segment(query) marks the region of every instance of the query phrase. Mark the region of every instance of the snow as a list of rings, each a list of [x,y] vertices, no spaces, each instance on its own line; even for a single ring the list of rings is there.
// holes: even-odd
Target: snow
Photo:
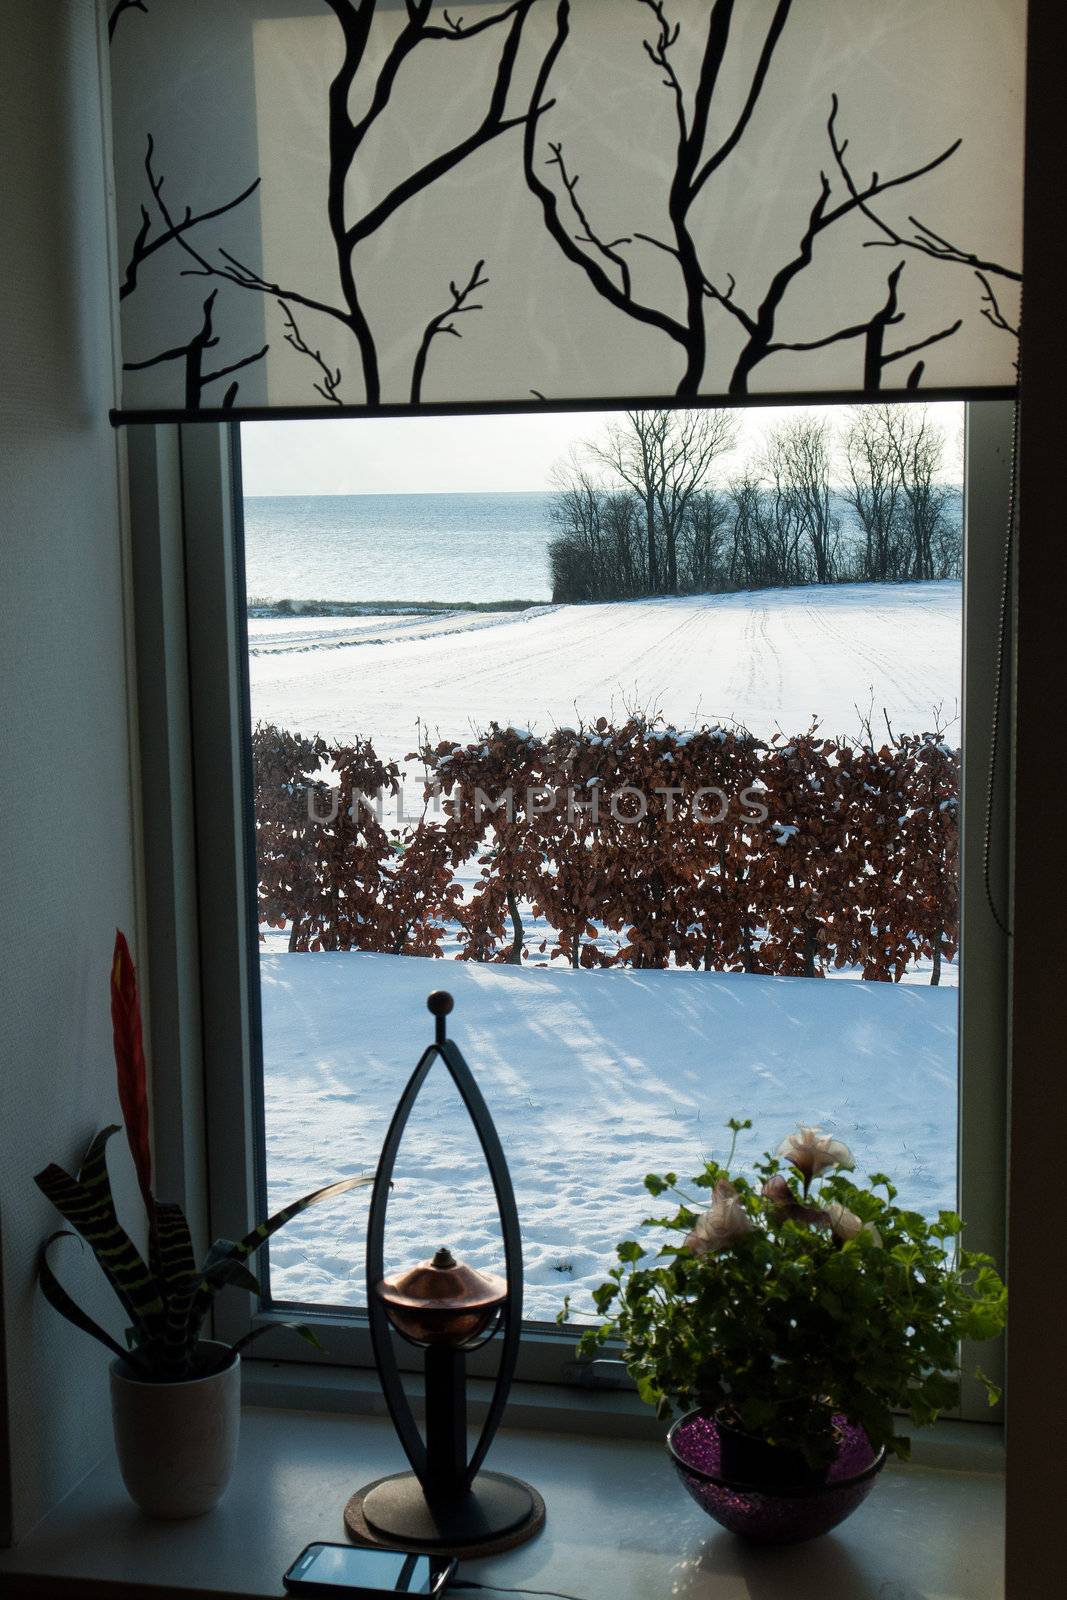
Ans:
[[[373,1168],[397,1096],[431,1034],[425,996],[446,986],[458,1000],[452,1028],[477,1076],[501,1134],[517,1194],[526,1258],[526,1317],[551,1320],[569,1291],[580,1309],[611,1264],[613,1246],[653,1208],[640,1183],[646,1171],[696,1172],[705,1153],[724,1154],[727,1117],[753,1117],[742,1158],[774,1145],[798,1122],[818,1123],[851,1143],[862,1171],[885,1170],[899,1183],[902,1202],[927,1212],[955,1204],[956,988],[930,989],[928,969],[913,971],[904,985],[864,983],[835,972],[833,982],[670,971],[524,969],[366,954],[283,954],[285,935],[270,934],[261,954],[268,1190],[272,1208],[331,1179]],[[961,665],[961,585],[946,582],[895,586],[854,585],[506,612],[249,619],[252,718],[331,739],[370,736],[382,758],[403,760],[421,737],[467,740],[492,720],[540,733],[582,719],[658,711],[674,730],[738,722],[760,735],[802,733],[816,716],[826,734],[855,734],[868,710],[877,734],[886,714],[897,733],[943,728],[956,741]],[[473,1134],[451,1086],[433,1073],[409,1126],[390,1203],[387,1263],[401,1268],[446,1243],[477,1266],[502,1266],[493,1200]],[[271,1286],[275,1298],[362,1305],[367,1191],[357,1191],[293,1221],[270,1246]],[[421,791],[421,767],[409,762],[408,811]]]
[[[367,953],[262,956],[267,1160],[271,1209],[330,1179],[372,1170],[397,1098],[433,1032],[424,999],[433,988],[448,987],[457,1002],[448,1027],[475,1073],[501,1137],[516,1194],[525,1254],[525,1316],[551,1321],[568,1292],[580,1311],[612,1263],[614,1245],[657,1207],[641,1186],[647,1171],[695,1175],[705,1155],[725,1156],[729,1116],[752,1117],[754,1126],[737,1147],[740,1164],[775,1146],[799,1122],[819,1124],[851,1145],[860,1173],[885,1170],[898,1182],[901,1203],[928,1212],[955,1205],[956,991],[884,984],[659,971],[528,970]],[[423,1091],[402,1145],[389,1206],[385,1261],[391,1270],[424,1258],[443,1243],[481,1269],[502,1269],[494,1201],[474,1134],[445,1071],[438,1064]],[[364,1247],[368,1191],[358,1190],[291,1222],[269,1247],[274,1297],[346,1305],[365,1304]]]
[[[493,719],[542,732],[583,717],[623,716],[630,707],[657,710],[677,728],[738,721],[762,736],[802,733],[816,716],[828,734],[853,734],[870,706],[879,732],[884,708],[896,732],[932,730],[936,706],[951,720],[958,708],[961,678],[961,588],[956,581],[907,585],[845,585],[581,606],[540,606],[529,611],[359,618],[249,619],[252,717],[333,739],[369,735],[383,758],[402,758],[415,747],[417,721],[434,736],[466,740]]]

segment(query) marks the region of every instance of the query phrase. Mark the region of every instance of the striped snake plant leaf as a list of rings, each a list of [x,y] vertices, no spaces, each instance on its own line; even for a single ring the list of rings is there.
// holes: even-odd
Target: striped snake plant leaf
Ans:
[[[257,1296],[261,1296],[262,1290],[259,1281],[244,1261],[232,1255],[236,1242],[228,1239],[219,1239],[213,1244],[205,1257],[201,1272],[203,1278],[217,1288],[230,1285],[244,1289]]]
[[[218,1238],[206,1256],[200,1286],[210,1285],[207,1296],[198,1296],[189,1314],[189,1338],[193,1340],[200,1338],[200,1328],[216,1291],[232,1286],[260,1298],[262,1294],[262,1286],[255,1274],[234,1256],[218,1256],[211,1260],[211,1251],[233,1249],[235,1244],[233,1238]]]
[[[334,1196],[373,1183],[373,1175],[362,1175],[357,1177],[339,1180],[307,1195],[283,1208],[252,1230],[242,1239],[234,1243],[219,1259],[243,1261],[253,1254],[265,1241],[295,1216],[314,1205]],[[205,1274],[197,1290],[192,1315],[198,1321],[205,1315],[216,1288]]]
[[[55,1275],[48,1260],[49,1249],[60,1239],[78,1237],[70,1229],[55,1231],[43,1244],[38,1256],[38,1279],[46,1299],[66,1320],[81,1331],[96,1339],[120,1359],[127,1362],[135,1358],[80,1308],[63,1287]]]
[[[174,1203],[156,1202],[160,1286],[166,1302],[189,1297],[196,1288],[200,1277],[193,1249],[189,1227],[181,1207]]]
[[[105,1150],[108,1139],[120,1129],[113,1124],[96,1135],[90,1145],[77,1180],[53,1163],[34,1176],[36,1184],[69,1224],[88,1242],[132,1322],[138,1327],[142,1343],[157,1336],[164,1307],[159,1288],[136,1247],[117,1219],[107,1171]]]
[[[282,1321],[262,1324],[243,1336],[230,1347],[234,1354],[238,1354],[249,1345],[263,1335],[281,1328],[291,1329],[320,1352],[324,1348],[313,1330],[309,1325],[292,1321]]]
[[[191,1307],[200,1280],[188,1224],[180,1206],[172,1203],[157,1203],[155,1207],[155,1253],[158,1266],[159,1282],[165,1306],[162,1336],[161,1363],[163,1372],[168,1376],[181,1377],[189,1370],[197,1333],[191,1324]]]
[[[242,1289],[258,1298],[262,1297],[262,1288],[256,1276],[242,1260],[230,1254],[236,1247],[236,1240],[218,1239],[209,1249],[200,1271],[200,1284],[209,1284],[209,1293],[205,1296],[198,1296],[189,1318],[189,1338],[194,1342],[199,1336],[201,1326],[209,1308],[214,1293],[227,1285]]]

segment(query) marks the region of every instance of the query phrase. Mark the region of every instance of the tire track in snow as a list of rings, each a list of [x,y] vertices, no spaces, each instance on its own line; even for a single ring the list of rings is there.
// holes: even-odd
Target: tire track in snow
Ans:
[[[279,725],[332,737],[370,736],[382,755],[402,757],[412,748],[416,718],[443,737],[466,740],[493,719],[545,729],[572,721],[576,701],[584,715],[620,715],[628,702],[655,705],[677,726],[733,718],[765,737],[780,723],[786,733],[796,733],[814,711],[834,734],[856,728],[855,703],[864,699],[869,682],[905,728],[927,720],[931,705],[958,699],[960,587],[944,583],[917,597],[897,587],[869,595],[856,586],[548,608],[516,627],[515,620],[427,637],[384,640],[377,650],[327,649],[255,656],[250,660],[254,715]]]
[[[923,715],[931,710],[931,701],[918,698],[924,693],[924,681],[915,674],[901,670],[900,660],[878,650],[871,644],[859,645],[856,633],[848,633],[831,623],[824,609],[818,609],[809,598],[806,602],[807,614],[816,627],[837,645],[864,663],[877,675],[887,679],[890,688],[918,714]],[[888,701],[889,697],[883,684],[879,698]]]

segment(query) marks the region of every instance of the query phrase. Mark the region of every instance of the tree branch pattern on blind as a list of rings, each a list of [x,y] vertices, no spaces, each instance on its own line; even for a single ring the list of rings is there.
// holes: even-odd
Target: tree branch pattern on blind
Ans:
[[[124,0],[110,8],[126,406],[131,411],[347,410],[676,398],[681,403],[761,397],[1000,391],[1014,384],[1020,287],[1022,0],[899,0],[877,9],[859,0],[531,0],[474,0],[463,13],[423,0],[168,0]]]

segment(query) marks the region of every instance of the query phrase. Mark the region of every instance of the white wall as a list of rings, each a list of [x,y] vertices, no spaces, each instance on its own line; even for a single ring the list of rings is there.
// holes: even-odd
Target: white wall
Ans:
[[[21,1537],[107,1447],[106,1353],[69,1327],[43,1302],[33,1283],[37,1244],[58,1219],[32,1184],[32,1174],[51,1159],[74,1164],[90,1134],[117,1113],[108,1003],[109,962],[115,925],[135,936],[131,791],[116,438],[107,421],[113,370],[99,64],[93,0],[4,0],[0,79],[2,352],[0,356],[0,794],[0,1064],[0,1236],[3,1246],[0,1428],[0,1537]],[[70,1249],[68,1276],[100,1314],[111,1313],[87,1254]]]

